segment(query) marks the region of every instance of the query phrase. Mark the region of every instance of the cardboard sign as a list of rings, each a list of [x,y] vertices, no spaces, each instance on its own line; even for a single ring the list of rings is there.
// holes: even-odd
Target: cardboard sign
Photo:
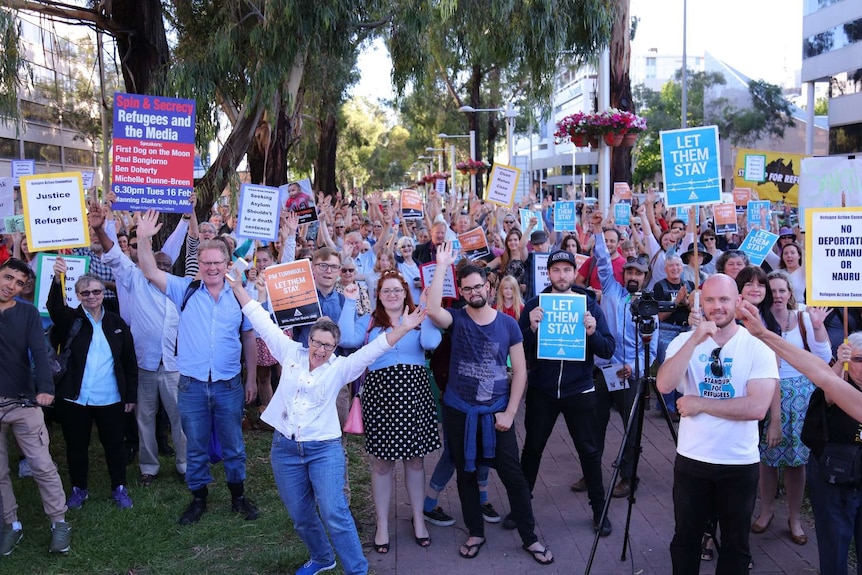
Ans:
[[[489,181],[486,190],[485,200],[500,206],[511,208],[513,204],[520,176],[521,170],[514,167],[495,163],[492,168]]]
[[[93,187],[95,176],[95,171],[81,171],[83,186],[86,191]]]
[[[437,178],[435,181],[435,190],[437,194],[441,197],[445,196],[446,190],[446,179],[441,178]]]
[[[263,270],[271,310],[279,327],[297,326],[312,323],[322,316],[310,260],[304,259],[288,263],[271,266]]]
[[[740,247],[740,250],[747,254],[752,265],[758,266],[762,264],[766,256],[778,239],[778,235],[762,229],[751,230]]]
[[[241,187],[238,208],[238,214],[236,228],[237,237],[273,241],[277,241],[280,225],[280,192],[278,188],[244,183]]]
[[[547,261],[551,253],[532,252],[532,258],[533,264],[534,294],[540,294],[544,289],[550,285],[550,281],[547,266]]]
[[[557,231],[576,231],[577,227],[577,223],[576,201],[558,201],[554,203],[554,229]]]
[[[744,157],[744,180],[751,182],[763,183],[766,179],[766,156],[761,154],[746,154]]]
[[[411,189],[403,189],[401,192],[401,217],[405,219],[422,219],[424,216],[424,205],[421,196],[417,190]]]
[[[718,128],[714,126],[699,127],[660,132],[663,180],[666,194],[666,203],[668,207],[688,205],[721,203],[721,181]]]
[[[716,234],[738,233],[736,206],[733,204],[716,204],[713,208],[715,227]]]
[[[455,271],[454,265],[447,268],[443,284],[443,292],[442,297],[446,298],[457,299],[459,295],[455,278]],[[430,286],[436,272],[437,264],[432,262],[424,264],[419,267],[422,286],[423,290]]]
[[[519,209],[520,229],[526,233],[526,231],[529,227],[530,219],[534,217],[537,218],[537,225],[532,229],[531,233],[537,231],[541,231],[544,229],[542,216],[540,212],[527,209]]]
[[[490,254],[490,251],[485,233],[480,226],[457,236],[461,246],[461,253],[469,259],[476,259],[484,257]]]
[[[586,297],[582,294],[539,294],[539,306],[544,312],[542,320],[539,324],[537,335],[537,358],[551,360],[582,361],[586,360],[586,331],[583,321],[586,311]]]
[[[115,93],[113,112],[113,141],[112,190],[118,199],[111,205],[114,210],[142,211],[148,209],[176,213],[190,213],[192,209],[189,199],[194,186],[195,130],[196,101],[158,96]]]
[[[752,200],[752,190],[749,188],[734,188],[732,192],[732,197],[737,213],[742,214],[746,212],[748,202]]]
[[[53,266],[59,256],[55,254],[39,253],[37,257],[36,272],[37,279],[34,291],[34,301],[41,316],[48,317],[47,300],[53,277]],[[74,287],[78,278],[89,271],[90,258],[86,256],[62,255],[68,268],[65,277],[65,291],[66,305],[71,308],[76,308],[80,303],[76,295]]]
[[[11,164],[11,174],[14,181],[14,186],[20,187],[20,177],[22,176],[35,175],[35,160],[12,160]]]
[[[589,256],[580,253],[575,255],[576,265],[576,269],[578,270],[589,260]]]
[[[632,204],[632,192],[630,187],[627,182],[614,182],[614,191],[613,193],[619,203],[625,203]]]
[[[843,306],[858,307],[862,306],[862,207],[851,208],[811,208],[806,210],[805,256],[806,260],[806,304],[816,306]]]
[[[24,216],[22,215],[3,216],[3,226],[6,234],[19,233],[25,233],[26,230]]]
[[[279,187],[282,208],[289,212],[297,212],[300,225],[318,220],[317,212],[315,207],[310,179],[302,179]]]
[[[0,178],[0,218],[15,215],[14,194],[14,190],[13,179],[9,177],[5,178]]]
[[[795,206],[801,202],[800,183],[802,164],[807,157],[802,154],[740,148],[735,150],[736,156],[734,164],[734,186],[752,188],[758,198],[775,202],[785,202],[790,205]],[[755,169],[751,171],[751,158],[762,157],[762,174],[759,167],[760,159],[755,159]]]
[[[747,203],[747,219],[748,227],[751,228],[757,226],[763,228],[768,228],[771,208],[771,202],[767,200],[754,200]],[[761,216],[761,211],[765,209],[766,219],[765,221]]]
[[[619,203],[614,205],[614,213],[615,225],[622,226],[627,226],[630,224],[631,214],[631,205],[623,203]]]
[[[31,252],[80,247],[88,247],[90,243],[88,222],[86,214],[85,199],[80,172],[72,172],[35,176],[25,176],[21,177],[22,195],[28,245]]]

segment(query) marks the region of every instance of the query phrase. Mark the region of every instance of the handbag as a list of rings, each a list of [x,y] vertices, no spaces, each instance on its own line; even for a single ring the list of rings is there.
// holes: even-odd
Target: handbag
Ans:
[[[838,486],[847,486],[858,487],[862,478],[862,452],[856,444],[836,443],[827,443],[819,459],[819,467],[822,479],[828,483]]]
[[[52,373],[53,380],[55,384],[59,382],[67,372],[67,367],[71,352],[70,346],[72,341],[76,336],[80,330],[83,320],[80,318],[76,318],[73,323],[65,343],[62,347],[58,348],[56,352],[52,349],[50,354],[49,361]]]
[[[364,428],[362,416],[361,397],[361,388],[359,393],[354,398],[343,428],[343,432],[358,435],[364,434]]]

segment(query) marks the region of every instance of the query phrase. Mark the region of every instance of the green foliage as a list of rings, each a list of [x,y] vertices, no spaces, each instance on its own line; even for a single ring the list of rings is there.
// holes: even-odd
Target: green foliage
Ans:
[[[752,105],[749,109],[741,109],[730,107],[725,107],[721,109],[716,120],[721,134],[728,138],[734,146],[741,145],[752,145],[761,138],[766,136],[780,138],[784,137],[785,128],[795,126],[789,102],[784,98],[780,87],[761,80],[750,80],[748,87]]]
[[[20,25],[14,13],[6,9],[0,9],[0,51],[0,99],[0,123],[14,123],[17,116],[17,95],[20,84],[19,74],[24,66],[23,56],[20,51],[19,40],[21,32]]]
[[[815,103],[814,110],[815,115],[828,115],[828,98],[822,97],[816,99]]]

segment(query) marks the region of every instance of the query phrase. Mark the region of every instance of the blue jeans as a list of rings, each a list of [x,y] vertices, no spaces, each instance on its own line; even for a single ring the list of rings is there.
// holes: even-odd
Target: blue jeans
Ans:
[[[656,359],[659,365],[664,363],[666,356],[666,350],[670,342],[681,333],[689,328],[680,326],[674,324],[660,323],[659,330],[659,334]],[[668,411],[672,412],[676,412],[676,401],[680,394],[675,390],[665,394],[661,394]],[[660,409],[660,404],[657,404],[657,408]]]
[[[239,374],[230,380],[212,381],[201,381],[181,374],[178,385],[178,407],[187,441],[187,458],[186,481],[190,490],[194,491],[204,487],[213,481],[210,471],[210,459],[208,451],[213,426],[222,448],[223,462],[228,484],[243,482],[246,476],[246,457],[242,433],[242,425],[245,391]]]
[[[824,481],[820,474],[818,458],[812,454],[807,463],[807,480],[809,497],[811,501],[817,535],[820,564],[820,574],[825,575],[846,575],[848,571],[848,554],[851,540],[855,539],[857,550],[862,546],[862,490],[850,487],[832,485]],[[862,574],[862,561],[857,561],[856,575]]]
[[[429,483],[430,488],[435,491],[439,492],[443,491],[455,472],[455,467],[450,452],[448,443],[445,439],[445,429],[444,432],[443,450],[440,457],[436,464]],[[488,485],[490,468],[486,465],[477,464],[477,475],[480,488],[486,489]]]
[[[328,565],[334,561],[333,546],[340,559],[345,575],[366,574],[368,570],[368,563],[363,553],[361,543],[344,492],[345,458],[340,438],[322,441],[296,442],[275,431],[271,451],[271,462],[278,491],[294,524],[295,530],[308,548],[313,561]],[[331,546],[327,537],[327,530],[332,540]]]

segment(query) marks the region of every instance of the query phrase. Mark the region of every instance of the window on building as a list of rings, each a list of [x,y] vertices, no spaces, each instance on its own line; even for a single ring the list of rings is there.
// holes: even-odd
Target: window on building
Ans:
[[[862,152],[862,123],[858,123],[843,126],[831,127],[829,131],[829,154],[857,154]]]
[[[807,38],[803,41],[803,59],[811,58],[852,45],[858,42],[862,41],[862,18],[860,18],[814,35]]]
[[[94,165],[94,156],[91,150],[72,148],[65,148],[65,163],[89,167]]]

